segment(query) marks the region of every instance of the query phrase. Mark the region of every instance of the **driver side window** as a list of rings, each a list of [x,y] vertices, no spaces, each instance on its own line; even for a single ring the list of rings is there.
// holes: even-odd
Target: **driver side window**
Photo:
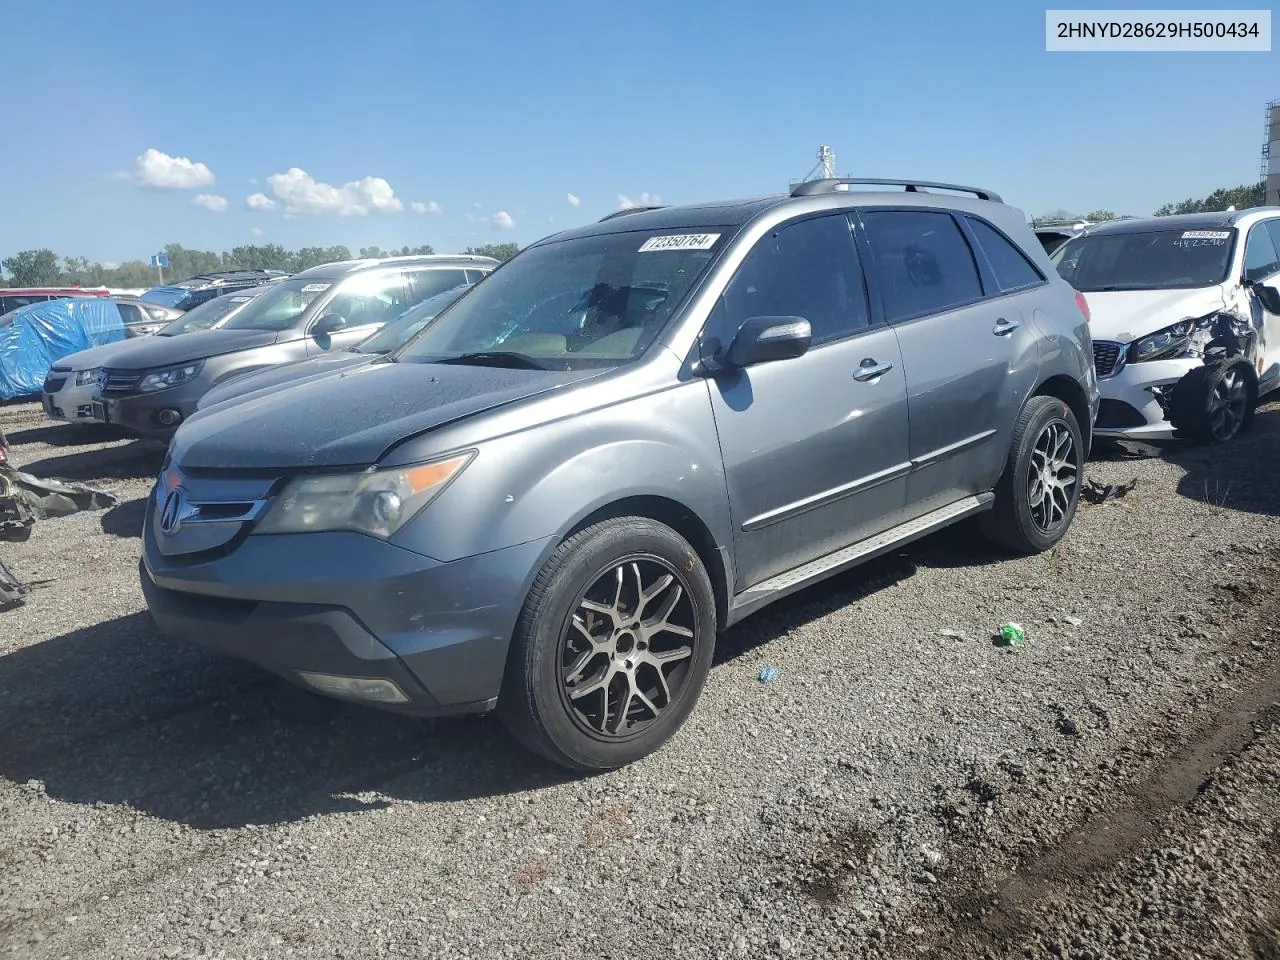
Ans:
[[[348,281],[320,312],[319,316],[338,315],[345,319],[345,329],[384,323],[405,311],[410,305],[408,293],[403,275],[397,273],[392,275],[357,276]]]
[[[1280,256],[1277,252],[1277,248],[1268,229],[1268,223],[1264,221],[1254,225],[1249,233],[1245,250],[1245,275],[1250,282],[1258,282],[1274,276],[1280,272]]]

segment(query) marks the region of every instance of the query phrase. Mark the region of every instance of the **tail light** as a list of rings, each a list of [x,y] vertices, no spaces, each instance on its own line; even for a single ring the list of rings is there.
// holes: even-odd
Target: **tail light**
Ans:
[[[1078,307],[1084,316],[1086,322],[1091,322],[1091,312],[1084,294],[1076,290],[1075,295],[1075,300]]]

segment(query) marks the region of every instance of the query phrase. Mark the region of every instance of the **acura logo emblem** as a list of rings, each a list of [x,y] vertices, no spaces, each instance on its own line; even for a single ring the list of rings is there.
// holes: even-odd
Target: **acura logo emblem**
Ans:
[[[175,487],[168,494],[161,508],[159,523],[160,530],[167,535],[173,534],[179,527],[183,518],[185,503],[184,493],[181,487]]]

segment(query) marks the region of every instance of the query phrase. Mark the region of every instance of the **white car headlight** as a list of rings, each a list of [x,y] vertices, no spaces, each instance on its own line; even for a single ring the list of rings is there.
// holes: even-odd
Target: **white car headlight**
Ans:
[[[1139,362],[1163,357],[1177,350],[1187,343],[1189,337],[1195,326],[1195,321],[1184,320],[1156,332],[1140,339],[1133,346],[1132,362]]]
[[[97,382],[100,375],[100,368],[94,368],[94,369],[79,371],[75,373],[75,386],[86,386]]]
[[[473,450],[446,459],[411,466],[380,469],[373,468],[357,473],[333,474],[300,477],[289,482],[262,520],[256,532],[274,534],[331,531],[354,531],[385,539],[393,535],[438,496],[475,456]]]
[[[138,386],[139,392],[151,392],[176,386],[186,382],[198,375],[203,365],[203,361],[196,362],[153,372],[143,377]]]

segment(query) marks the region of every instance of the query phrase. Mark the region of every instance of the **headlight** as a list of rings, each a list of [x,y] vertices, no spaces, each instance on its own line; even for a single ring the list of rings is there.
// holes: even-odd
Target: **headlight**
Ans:
[[[96,383],[100,375],[100,368],[95,369],[79,371],[75,374],[75,382],[76,386],[84,386]]]
[[[474,450],[443,460],[406,467],[371,469],[357,473],[300,477],[291,481],[275,501],[257,529],[262,533],[291,533],[333,531],[354,531],[385,539],[393,535],[440,494],[474,457]]]
[[[1131,362],[1139,362],[1161,358],[1176,352],[1186,345],[1190,335],[1196,324],[1195,320],[1184,320],[1156,332],[1136,341],[1131,348]]]
[[[193,379],[202,370],[203,360],[194,363],[158,371],[149,374],[143,377],[138,388],[140,392],[151,392],[179,385]]]

